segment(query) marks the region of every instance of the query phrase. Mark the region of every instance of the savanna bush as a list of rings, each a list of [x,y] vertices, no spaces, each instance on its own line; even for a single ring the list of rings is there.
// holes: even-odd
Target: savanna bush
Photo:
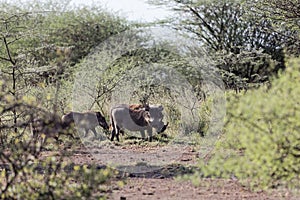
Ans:
[[[2,80],[0,82],[0,181],[0,199],[98,199],[104,199],[106,195],[106,190],[108,182],[115,174],[114,170],[108,168],[104,169],[99,169],[99,167],[89,165],[79,166],[65,160],[70,156],[70,151],[66,151],[65,147],[70,148],[69,138],[59,141],[54,140],[50,135],[63,135],[67,136],[67,130],[60,128],[59,121],[50,109],[44,109],[40,107],[37,99],[29,95],[23,96],[19,94],[17,99],[12,95],[6,82]],[[34,124],[36,124],[35,134],[33,134]],[[53,151],[45,151],[45,149],[49,150],[49,146]],[[34,123],[35,119],[39,119]]]
[[[243,95],[235,96],[231,94],[227,102],[227,115],[226,119],[225,132],[212,157],[207,163],[201,162],[200,165],[202,171],[206,176],[227,177],[234,176],[253,188],[261,188],[265,189],[273,187],[283,186],[292,188],[299,187],[300,173],[300,70],[300,58],[287,61],[287,69],[272,80],[270,85],[254,90],[249,91]]]
[[[29,164],[20,169],[17,169],[16,172],[11,173],[11,171],[3,170],[0,177],[1,182],[0,184],[1,188],[0,198],[3,199],[78,199],[106,199],[106,185],[108,185],[108,181],[114,176],[116,172],[109,168],[103,169],[99,169],[95,166],[90,166],[86,165],[82,166],[73,165],[68,165],[58,160],[54,157],[50,157],[46,160],[37,164]],[[11,183],[6,183],[6,181],[11,179],[6,177],[15,177]]]

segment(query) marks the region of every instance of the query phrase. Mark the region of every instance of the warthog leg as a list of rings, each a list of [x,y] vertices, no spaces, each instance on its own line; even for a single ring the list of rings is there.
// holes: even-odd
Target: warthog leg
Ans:
[[[111,135],[112,133],[111,141],[113,141],[115,136],[116,136],[118,143],[119,141],[119,137],[120,129],[117,125],[117,129],[116,131],[114,127],[112,131]]]
[[[89,129],[87,129],[85,127],[84,137],[83,135],[84,139],[88,134]]]
[[[94,127],[93,129],[91,129],[94,134],[94,137],[97,138],[97,134],[98,135]]]

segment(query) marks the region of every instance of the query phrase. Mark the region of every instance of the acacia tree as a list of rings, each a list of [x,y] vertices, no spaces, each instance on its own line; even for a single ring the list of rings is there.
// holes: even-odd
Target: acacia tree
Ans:
[[[299,50],[300,43],[300,38],[299,33],[300,29],[300,25],[299,21],[300,17],[300,9],[298,0],[265,0],[261,1],[247,1],[247,7],[251,7],[252,13],[257,13],[257,16],[262,16],[255,21],[261,21],[261,19],[267,19],[272,21],[272,29],[268,31],[274,31],[280,34],[284,34],[288,29],[292,33],[297,33],[295,34],[285,34],[286,38],[286,41],[291,41],[284,46],[287,51],[287,54],[291,54],[300,55],[300,48]]]
[[[61,84],[65,81],[65,77],[71,77],[71,72],[63,69],[70,68],[84,56],[97,43],[95,38],[100,41],[100,36],[103,40],[110,34],[119,32],[123,26],[121,19],[111,30],[99,29],[105,33],[98,35],[91,41],[92,29],[87,28],[93,21],[92,28],[98,21],[110,27],[115,17],[110,17],[95,11],[91,12],[87,9],[58,12],[54,10],[48,10],[42,13],[42,7],[33,8],[20,5],[1,3],[0,10],[0,99],[0,167],[1,172],[0,181],[0,199],[46,199],[94,197],[101,197],[103,195],[96,192],[101,190],[102,185],[111,174],[109,170],[99,170],[91,166],[83,168],[72,165],[66,167],[70,170],[67,173],[65,168],[67,164],[63,162],[65,155],[64,146],[58,141],[52,142],[52,149],[60,151],[61,155],[47,159],[39,159],[44,149],[48,147],[46,142],[52,139],[48,133],[64,136],[67,130],[63,129],[56,111],[58,95]],[[63,145],[67,143],[73,138],[63,137]],[[62,6],[57,6],[54,0],[52,8],[65,8]],[[75,43],[78,50],[71,52],[71,48]],[[32,128],[37,120],[39,127]],[[70,34],[65,36],[68,40],[64,40],[64,33]],[[76,20],[76,16],[83,16]],[[78,179],[78,184],[73,182]],[[70,21],[62,21],[66,18]],[[77,36],[81,39],[76,40]]]
[[[1,42],[0,63],[2,74],[2,79],[7,81],[6,85],[9,89],[8,93],[11,95],[12,99],[11,98],[12,103],[17,104],[20,99],[20,95],[23,90],[25,86],[24,77],[24,65],[26,61],[22,57],[26,51],[22,44],[27,37],[32,36],[33,28],[29,23],[25,29],[23,22],[27,20],[28,17],[30,17],[30,13],[12,13],[4,12],[1,17],[1,25],[0,23],[1,31],[0,36]],[[12,115],[12,119],[14,126],[14,132],[17,133],[17,121],[20,114],[15,106],[11,109]],[[10,116],[6,116],[6,119],[9,120]]]
[[[285,69],[284,62],[284,46],[292,45],[292,41],[287,39],[296,33],[285,29],[280,33],[272,31],[272,22],[264,17],[258,22],[256,17],[263,17],[258,13],[252,12],[252,10],[247,9],[246,5],[237,0],[225,1],[219,1],[213,0],[209,1],[161,0],[155,0],[149,2],[162,5],[168,5],[182,17],[173,20],[170,24],[172,27],[198,40],[200,44],[207,48],[214,59],[223,76],[224,81],[228,88],[247,88],[249,83],[259,83],[267,81],[269,77],[281,69]],[[250,11],[253,15],[247,15]]]

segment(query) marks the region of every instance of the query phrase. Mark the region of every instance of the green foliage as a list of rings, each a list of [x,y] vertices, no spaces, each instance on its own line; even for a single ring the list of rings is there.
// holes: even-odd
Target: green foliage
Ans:
[[[82,166],[72,165],[68,165],[58,160],[54,157],[51,157],[46,160],[41,162],[29,164],[16,170],[13,174],[10,168],[2,171],[0,179],[1,192],[1,199],[11,199],[9,198],[18,199],[70,199],[74,198],[79,199],[105,199],[105,188],[104,184],[113,176],[116,175],[114,171],[108,168],[104,169],[99,169],[95,166],[90,166],[86,165]],[[6,178],[12,176],[16,179],[9,185],[9,187],[4,189]],[[33,162],[38,160],[32,160]]]
[[[280,26],[280,31],[275,31],[273,18],[268,15],[266,16],[264,12],[277,10],[278,13],[277,1],[270,0],[262,1],[251,1],[233,0],[229,1],[207,0],[188,1],[174,0],[153,0],[152,3],[160,5],[169,5],[180,17],[175,16],[170,25],[191,37],[197,41],[206,48],[216,63],[216,65],[222,75],[226,88],[240,90],[259,86],[267,81],[280,70],[285,68],[284,61],[284,49],[292,48],[299,51],[297,47],[298,42],[294,43],[299,36],[299,32],[295,29],[291,30],[285,26]],[[289,19],[289,15],[282,14],[278,24]],[[292,0],[285,4],[281,1],[280,6],[291,5],[297,1]],[[296,11],[292,21],[298,20]]]
[[[226,121],[225,132],[222,139],[218,145],[217,149],[211,160],[207,164],[203,163],[200,166],[206,176],[213,176],[222,177],[236,176],[239,180],[248,182],[252,187],[267,188],[281,186],[298,187],[297,182],[299,181],[300,167],[300,136],[299,132],[300,124],[300,103],[299,105],[300,93],[300,58],[290,60],[287,64],[287,70],[279,75],[278,79],[273,79],[270,87],[261,87],[260,89],[249,91],[243,95],[235,96],[231,96],[228,101],[228,113]]]
[[[34,96],[43,108],[57,111],[60,113],[70,110],[70,106],[71,102],[70,98],[72,90],[71,83],[75,69],[74,65],[90,53],[90,51],[111,36],[119,33],[129,28],[125,20],[120,18],[105,11],[99,6],[71,7],[68,0],[62,1],[45,1],[41,2],[32,0],[27,5],[16,1],[11,3],[2,2],[0,7],[0,60],[1,78],[4,79],[11,95],[15,100],[22,99],[22,96]],[[12,110],[16,124],[19,114],[16,110]]]
[[[90,53],[91,49],[95,47],[105,40],[109,37],[113,35],[123,31],[127,29],[125,21],[112,15],[110,15],[98,7],[92,7],[90,8],[86,7],[61,13],[57,13],[47,16],[44,23],[49,27],[48,30],[49,37],[47,38],[46,42],[50,44],[54,44],[59,47],[70,47],[70,60],[71,64],[77,63],[81,59]],[[60,53],[58,48],[56,54],[66,54],[68,49],[60,49],[63,51]]]
[[[299,0],[264,0],[260,1],[254,0],[256,1],[247,1],[246,5],[252,12],[247,13],[255,18],[257,22],[261,22],[264,18],[272,22],[272,27],[267,31],[271,32],[272,31],[281,34],[285,36],[285,45],[284,45],[286,53],[294,55],[299,55],[300,53],[299,49],[300,41],[300,37],[299,30],[300,32],[299,15],[300,17]],[[288,32],[285,30],[288,30],[289,34],[285,34]]]
[[[69,1],[55,1],[33,1],[27,4],[0,2],[0,78],[0,173],[0,199],[7,199],[100,199],[106,195],[100,192],[105,190],[104,185],[114,173],[109,169],[100,170],[95,166],[76,166],[64,162],[66,156],[65,148],[70,148],[75,144],[73,135],[68,128],[63,127],[60,116],[70,108],[70,94],[72,90],[73,66],[89,53],[91,49],[112,35],[119,33],[127,28],[125,21],[106,12],[97,6],[89,7],[67,8]],[[60,152],[58,156],[47,155],[46,149]]]
[[[80,7],[71,7],[67,10],[69,1],[58,2],[60,1],[42,2],[34,1],[26,5],[20,4],[11,4],[1,3],[0,25],[1,29],[0,58],[0,68],[7,68],[8,62],[18,64],[19,68],[23,67],[27,75],[25,76],[29,83],[36,84],[40,82],[46,81],[47,83],[56,81],[60,77],[69,77],[71,74],[72,66],[79,62],[82,58],[88,55],[92,49],[111,36],[120,33],[128,28],[126,21],[105,11],[100,6]]]
[[[65,199],[78,198],[82,199],[101,198],[105,196],[105,193],[101,193],[106,182],[114,175],[114,171],[109,169],[98,170],[96,166],[75,166],[71,163],[65,163],[64,160],[67,155],[65,151],[66,146],[70,147],[68,137],[59,137],[62,136],[68,136],[68,130],[61,127],[59,118],[55,117],[49,109],[46,110],[38,106],[37,100],[32,96],[28,95],[24,96],[19,95],[17,99],[12,96],[6,87],[5,82],[1,82],[0,87],[0,152],[0,199]],[[59,155],[52,155],[44,151],[49,145],[53,151],[60,151]],[[57,140],[50,140],[57,136],[62,139],[62,144]],[[14,112],[18,113],[17,117],[17,121],[14,121]],[[39,119],[39,126],[34,123],[35,119]]]
[[[207,135],[209,127],[210,127],[210,123],[212,115],[213,98],[208,98],[203,101],[202,102],[201,107],[199,113],[200,118],[199,121],[199,125],[198,132],[199,132],[201,136],[203,136]]]

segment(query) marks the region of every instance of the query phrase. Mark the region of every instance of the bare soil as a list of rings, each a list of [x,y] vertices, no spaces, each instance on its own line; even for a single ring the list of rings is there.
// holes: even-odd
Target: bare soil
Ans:
[[[118,190],[114,190],[109,197],[109,199],[116,199],[141,200],[143,199],[148,200],[152,200],[160,199],[165,200],[169,199],[176,200],[201,200],[201,199],[205,200],[209,199],[214,200],[222,200],[226,199],[233,200],[249,199],[256,200],[260,200],[297,199],[296,197],[292,197],[289,193],[283,193],[277,192],[269,193],[261,191],[257,192],[250,191],[246,188],[242,187],[237,181],[230,180],[216,179],[201,179],[201,185],[196,187],[189,181],[177,181],[173,178],[160,179],[148,178],[129,178],[126,185],[122,188]]]
[[[195,167],[199,155],[192,147],[186,146],[141,146],[136,144],[132,145],[118,145],[110,143],[107,145],[89,148],[83,147],[73,150],[68,159],[72,163],[81,165],[88,164],[96,164],[100,166],[105,166],[109,165],[114,167],[120,172],[118,178],[112,182],[106,198],[114,200],[148,200],[165,199],[180,200],[184,199],[189,200],[198,200],[205,199],[217,200],[222,199],[239,200],[243,199],[262,200],[272,200],[285,199],[293,200],[300,199],[299,197],[286,190],[260,191],[252,191],[248,188],[240,184],[238,180],[228,179],[218,179],[202,178],[198,186],[193,185],[190,181],[182,181],[175,178],[179,175],[188,174],[192,172]],[[116,183],[120,180],[124,180],[125,184],[122,188]]]
[[[237,179],[222,179],[200,178],[200,184],[196,186],[189,181],[178,180],[178,176],[186,174],[192,174],[196,167],[197,161],[200,156],[203,160],[205,155],[201,155],[195,150],[193,146],[183,145],[164,145],[149,143],[144,144],[136,143],[130,144],[108,142],[101,145],[75,145],[78,147],[66,149],[67,155],[65,158],[70,165],[96,165],[100,168],[104,168],[108,166],[112,167],[119,171],[119,175],[109,183],[105,194],[109,200],[152,200],[161,199],[165,200],[169,199],[176,200],[198,200],[205,199],[217,200],[221,199],[238,200],[244,199],[261,200],[276,200],[281,199],[293,200],[300,199],[300,196],[285,189],[281,190],[276,189],[268,192],[264,191],[253,191],[239,183]],[[51,156],[60,154],[62,153],[48,150],[42,153],[41,159]],[[118,185],[119,181],[125,182],[124,186]],[[71,171],[74,168],[70,167]]]

